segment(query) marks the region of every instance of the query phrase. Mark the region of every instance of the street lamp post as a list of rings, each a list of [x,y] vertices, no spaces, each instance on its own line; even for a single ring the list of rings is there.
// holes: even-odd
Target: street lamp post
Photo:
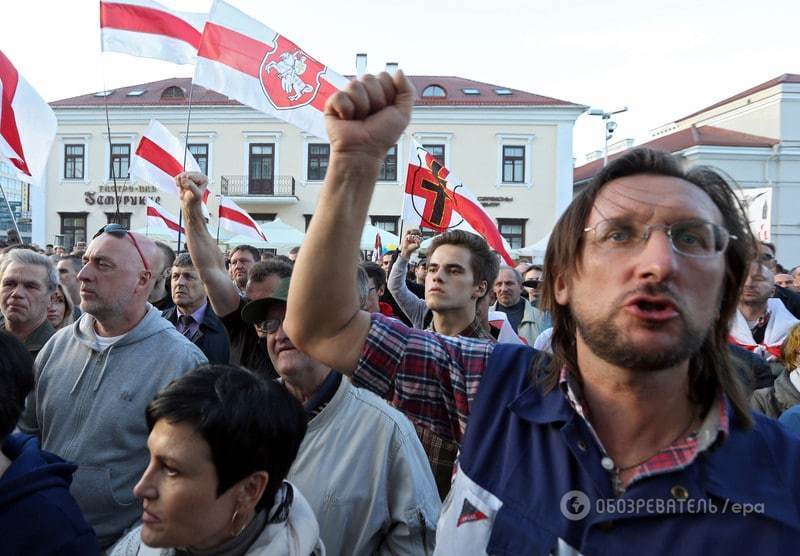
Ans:
[[[612,137],[617,127],[617,123],[610,118],[617,114],[628,111],[628,107],[627,106],[620,109],[608,112],[599,108],[593,108],[588,111],[588,114],[594,116],[600,116],[605,123],[603,159],[603,166],[606,166],[608,158],[608,142]]]

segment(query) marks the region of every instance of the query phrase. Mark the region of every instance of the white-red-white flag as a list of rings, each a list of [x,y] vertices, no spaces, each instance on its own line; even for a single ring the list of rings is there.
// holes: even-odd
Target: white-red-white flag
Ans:
[[[186,151],[184,145],[169,130],[156,120],[151,120],[147,128],[141,138],[133,156],[130,167],[130,176],[149,183],[172,195],[180,197],[180,191],[175,182],[175,176],[184,171],[183,159],[185,155],[186,163],[185,167],[186,171],[201,172],[200,167],[190,152]],[[210,217],[207,205],[210,191],[207,187],[204,194],[202,207],[205,216]]]
[[[267,241],[266,237],[258,225],[245,210],[240,207],[232,200],[221,195],[219,205],[219,226],[237,235],[244,235],[256,240]]]
[[[483,237],[492,249],[499,253],[508,265],[514,266],[514,262],[509,253],[510,247],[499,231],[494,221],[467,187],[435,158],[414,141],[409,160],[403,204],[403,220],[406,228],[422,226],[440,232],[452,229],[460,229],[471,232]]]
[[[376,233],[374,248],[371,258],[373,262],[381,263],[383,253],[382,242],[380,235],[380,233]]]
[[[16,170],[19,180],[35,183],[45,175],[47,161],[56,132],[57,122],[53,110],[25,80],[6,56],[0,50],[0,157],[5,158]]]
[[[261,23],[220,0],[216,0],[209,15],[200,44],[193,82],[226,95],[255,109],[286,121],[307,132],[327,140],[323,111],[327,99],[338,90],[346,86],[349,81],[312,57],[294,43]]]
[[[146,197],[146,205],[147,227],[150,229],[154,228],[161,229],[165,229],[176,234],[180,233],[185,235],[185,229],[179,225],[178,218],[176,217],[149,197]]]
[[[208,14],[181,12],[171,10],[152,0],[100,0],[101,51],[110,51],[123,53],[135,56],[159,59],[178,64],[194,64],[204,25]]]
[[[488,319],[490,326],[498,330],[497,341],[499,343],[509,343],[526,344],[526,341],[516,333],[508,320],[506,313],[499,311],[490,311],[488,313]]]

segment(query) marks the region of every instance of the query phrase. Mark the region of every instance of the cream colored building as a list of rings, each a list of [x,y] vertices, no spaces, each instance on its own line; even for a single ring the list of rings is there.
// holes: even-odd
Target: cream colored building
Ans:
[[[398,233],[407,162],[412,138],[444,158],[445,165],[477,195],[515,247],[531,243],[546,235],[572,197],[572,137],[574,121],[586,108],[578,104],[460,78],[412,76],[418,95],[411,125],[387,157],[370,209],[370,219],[378,226]],[[110,169],[113,163],[117,174],[126,176],[130,158],[151,118],[157,119],[177,136],[186,137],[190,80],[173,79],[117,89],[106,96],[91,94],[51,103],[58,120],[58,129],[48,166],[45,201],[35,215],[34,236],[39,242],[71,243],[90,237],[115,215],[114,192]],[[230,196],[259,222],[278,218],[304,232],[315,209],[327,162],[328,144],[290,125],[250,109],[215,92],[194,85],[188,139],[189,146],[210,177],[212,191]],[[145,227],[144,197],[152,196],[176,215],[179,200],[155,188],[123,177],[117,180],[122,223],[133,228]],[[213,215],[218,203],[213,199],[209,204]]]
[[[800,265],[800,75],[784,74],[652,131],[653,139],[642,145],[677,154],[689,165],[705,164],[719,168],[732,178],[745,192],[749,189],[771,188],[771,218],[769,239],[776,247],[779,262],[789,268]],[[575,168],[575,187],[580,189],[602,166],[602,160],[596,160]],[[608,156],[613,159],[618,153]]]

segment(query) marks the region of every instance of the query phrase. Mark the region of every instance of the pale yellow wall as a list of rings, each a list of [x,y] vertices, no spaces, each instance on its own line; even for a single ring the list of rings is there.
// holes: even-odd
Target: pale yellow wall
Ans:
[[[555,220],[556,187],[558,155],[557,124],[548,122],[544,113],[541,123],[524,125],[481,123],[412,123],[399,143],[397,183],[378,183],[369,214],[399,215],[409,150],[414,133],[442,133],[448,136],[448,166],[476,196],[502,196],[514,199],[487,210],[495,218],[527,218],[526,243],[537,241],[549,231]],[[297,203],[269,204],[239,201],[251,213],[277,213],[279,218],[302,231],[305,225],[304,214],[313,214],[322,183],[305,181],[307,142],[318,142],[291,126],[243,108],[219,110],[194,107],[189,142],[209,142],[211,146],[211,184],[214,191],[219,192],[220,175],[240,176],[247,173],[246,163],[248,134],[277,134],[277,139],[270,137],[251,138],[251,142],[276,142],[276,175],[294,176],[296,181],[295,193],[299,199]],[[89,236],[106,223],[105,212],[113,212],[114,206],[86,205],[84,193],[110,187],[112,183],[106,177],[108,163],[106,125],[101,110],[88,110],[86,118],[68,109],[56,111],[60,123],[48,166],[46,239],[49,243],[60,228],[59,212],[89,212],[87,230]],[[499,164],[498,135],[531,137],[529,161],[530,184],[522,187],[498,184]],[[176,110],[162,111],[147,108],[121,113],[112,110],[111,136],[129,135],[133,150],[152,116],[162,122],[173,134],[180,136],[185,130],[185,115]],[[82,136],[87,136],[87,178],[82,181],[63,181],[59,177],[63,167],[64,144]],[[131,227],[136,228],[145,226],[145,206],[128,204],[120,207],[121,212],[132,212]],[[160,196],[162,205],[176,215],[178,211],[178,199],[162,192],[145,192],[135,194]],[[139,187],[138,182],[118,180],[119,185]],[[217,203],[212,200],[210,206],[213,215]]]

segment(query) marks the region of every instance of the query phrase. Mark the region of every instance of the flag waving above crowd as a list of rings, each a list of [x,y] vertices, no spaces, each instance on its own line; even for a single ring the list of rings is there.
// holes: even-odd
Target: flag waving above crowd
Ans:
[[[18,72],[9,59],[0,50],[0,157],[9,161],[17,171],[19,179],[28,182],[35,182],[43,177],[47,160],[56,131],[57,124],[55,115],[50,107]]]
[[[175,176],[184,171],[184,165],[182,161],[185,157],[185,171],[200,172],[200,167],[190,152],[186,151],[180,141],[159,122],[155,120],[151,120],[140,141],[132,158],[130,169],[131,177],[137,178],[156,186],[165,192],[178,197],[180,193],[174,181]],[[206,188],[203,200],[203,209],[205,216],[209,216],[207,205],[210,194],[210,190]]]
[[[327,139],[323,111],[327,99],[349,81],[313,58],[294,43],[259,22],[220,0],[215,0],[201,39],[193,82],[226,95],[255,109],[285,121],[320,138]]]
[[[149,197],[146,197],[147,228],[165,229],[175,233],[177,236],[178,232],[185,235],[185,229],[179,225],[177,216],[176,217]]]
[[[235,234],[242,235],[256,240],[267,241],[266,237],[256,222],[251,218],[249,214],[231,199],[221,195],[219,205],[219,223],[220,227]]]
[[[441,232],[456,228],[471,232],[484,237],[491,248],[500,254],[506,263],[513,266],[513,260],[509,253],[510,246],[500,233],[495,223],[474,195],[452,174],[438,161],[414,141],[410,157],[406,181],[402,216],[405,227],[423,227]]]
[[[100,5],[101,46],[103,51],[110,51],[128,54],[135,56],[159,59],[178,64],[194,64],[207,14],[179,12],[173,11],[151,0],[101,0]]]

